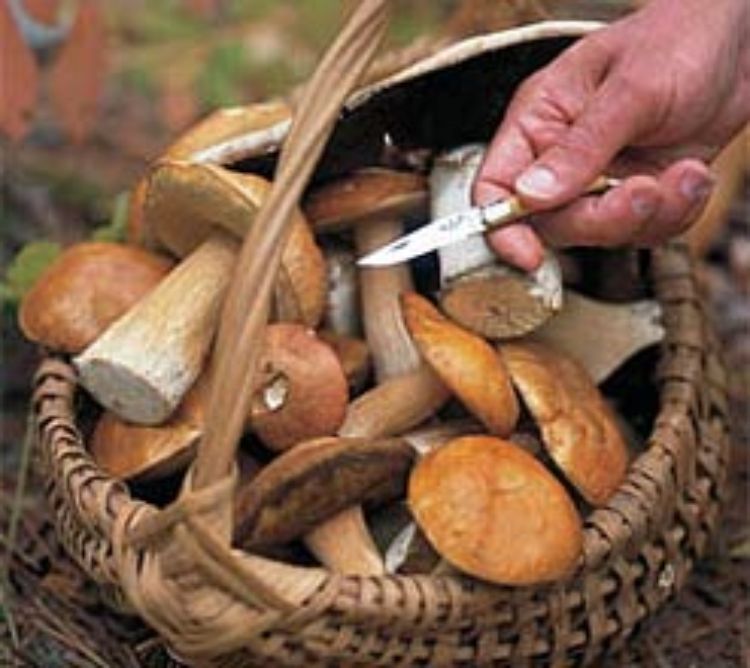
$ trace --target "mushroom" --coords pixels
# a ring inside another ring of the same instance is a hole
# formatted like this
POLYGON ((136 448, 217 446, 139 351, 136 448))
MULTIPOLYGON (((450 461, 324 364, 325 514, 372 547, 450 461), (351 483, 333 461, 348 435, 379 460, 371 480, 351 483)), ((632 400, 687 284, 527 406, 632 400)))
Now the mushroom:
POLYGON ((572 358, 548 346, 533 342, 514 342, 499 345, 499 351, 510 372, 513 382, 520 392, 529 410, 539 425, 544 443, 554 461, 587 501, 595 506, 604 505, 625 478, 629 458, 627 446, 611 410, 584 368, 572 358))
POLYGON ((21 302, 19 313, 19 326, 26 337, 51 349, 67 353, 76 353, 81 351, 101 334, 108 326, 148 293, 167 275, 173 264, 166 259, 142 249, 112 243, 92 242, 76 244, 65 250, 43 273, 21 302))
POLYGON ((258 364, 257 389, 253 395, 248 424, 266 446, 273 450, 284 450, 301 442, 317 437, 335 434, 343 421, 348 402, 348 389, 346 377, 338 358, 332 348, 316 336, 315 332, 299 324, 287 323, 276 323, 265 328, 264 349, 258 364))
POLYGON ((303 204, 303 210, 316 231, 333 231, 387 219, 399 220, 406 216, 426 213, 428 200, 427 183, 421 174, 374 167, 361 169, 343 178, 328 183, 310 192, 303 204))
MULTIPOLYGON (((230 172, 219 167, 178 162, 162 162, 150 174, 144 214, 145 224, 156 241, 177 255, 187 256, 160 286, 121 317, 96 341, 74 360, 84 386, 105 406, 129 421, 145 424, 157 424, 170 415, 202 369, 217 325, 218 312, 238 251, 237 238, 247 230, 270 187, 266 180, 255 175, 230 172)), ((305 220, 298 212, 282 258, 282 266, 277 280, 276 305, 279 317, 297 319, 313 327, 322 315, 325 287, 323 260, 305 220)))
POLYGON ((116 478, 144 482, 161 479, 187 467, 194 456, 196 447, 203 433, 204 419, 204 408, 207 395, 205 376, 201 376, 189 391, 176 411, 165 424, 154 427, 127 423, 111 412, 104 412, 93 431, 89 445, 92 457, 103 470, 116 478))
MULTIPOLYGON (((392 267, 365 269, 359 275, 360 297, 363 323, 378 385, 352 403, 339 433, 343 436, 369 438, 392 435, 414 426, 428 417, 447 400, 448 394, 437 376, 424 366, 404 325, 398 295, 413 288, 409 266, 397 265, 392 267)), ((353 226, 356 250, 360 255, 393 240, 403 233, 402 219, 423 204, 426 196, 424 179, 418 175, 383 169, 368 169, 320 188, 308 198, 305 208, 316 229, 353 226)), ((360 507, 351 507, 317 527, 306 538, 306 543, 319 559, 334 570, 364 574, 384 573, 384 566, 365 524, 360 507), (351 558, 352 554, 362 556, 361 562, 351 558)))
POLYGON ((334 244, 329 242, 324 248, 324 257, 326 262, 328 285, 328 291, 324 319, 324 326, 333 333, 349 336, 356 336, 361 334, 361 320, 359 310, 359 300, 356 261, 353 250, 341 244, 334 244))
POLYGON ((422 458, 414 468, 409 480, 408 502, 418 524, 438 553, 456 568, 479 578, 506 585, 527 585, 557 580, 571 574, 582 551, 582 527, 575 506, 562 485, 532 456, 516 445, 495 437, 474 435, 455 439, 422 458))
POLYGON ((510 435, 518 419, 520 409, 505 366, 492 347, 477 335, 464 329, 447 319, 426 299, 415 293, 404 293, 401 298, 404 316, 408 328, 422 355, 463 404, 493 433, 503 436, 510 435))
MULTIPOLYGON (((257 103, 245 106, 221 108, 213 112, 175 140, 166 150, 161 159, 182 160, 192 162, 231 163, 256 152, 277 147, 289 127, 291 114, 289 106, 279 100, 266 103, 257 103)), ((148 177, 143 177, 131 191, 128 210, 127 236, 128 242, 149 245, 157 244, 143 223, 143 208, 148 188, 148 177)))
MULTIPOLYGON (((276 458, 239 492, 235 506, 238 520, 234 536, 244 546, 252 548, 288 542, 305 534, 318 524, 353 504, 382 502, 404 494, 409 470, 415 457, 413 449, 401 439, 359 439, 339 437, 324 437, 300 444, 276 458)), ((341 550, 345 550, 347 546, 342 536, 341 550)))
POLYGON ((320 330, 317 335, 332 348, 338 358, 348 383, 350 394, 355 395, 364 387, 371 370, 371 356, 366 342, 359 338, 342 334, 338 334, 328 330, 320 330))
MULTIPOLYGON (((463 326, 489 339, 513 338, 525 334, 540 325, 562 306, 562 280, 560 267, 554 255, 548 251, 539 268, 528 274, 500 263, 483 238, 475 235, 457 243, 438 249, 441 281, 440 305, 449 316, 463 326)), ((466 209, 471 205, 470 194, 471 185, 483 155, 483 147, 479 145, 467 145, 438 156, 430 176, 431 210, 433 218, 449 215, 466 209)))
POLYGON ((568 289, 563 309, 528 336, 528 340, 546 344, 572 357, 583 366, 596 384, 603 382, 613 372, 635 353, 662 340, 665 332, 660 322, 661 310, 659 303, 653 300, 644 300, 627 303, 609 303, 591 299, 568 289))

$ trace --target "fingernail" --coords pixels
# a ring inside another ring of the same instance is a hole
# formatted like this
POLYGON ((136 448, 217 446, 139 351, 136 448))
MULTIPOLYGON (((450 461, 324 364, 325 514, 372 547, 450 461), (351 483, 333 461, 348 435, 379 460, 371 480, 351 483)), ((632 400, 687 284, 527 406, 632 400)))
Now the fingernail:
POLYGON ((713 187, 713 180, 707 175, 688 172, 681 180, 679 185, 681 193, 687 198, 693 202, 699 202, 708 197, 713 187))
POLYGON ((506 196, 507 196, 507 191, 500 187, 490 182, 480 181, 475 186, 473 190, 473 203, 478 206, 484 206, 496 202, 506 196))
POLYGON ((631 206, 633 211, 638 218, 644 219, 649 217, 654 214, 658 205, 658 199, 652 191, 641 191, 637 190, 633 192, 631 200, 631 206))
POLYGON ((517 191, 522 195, 534 198, 547 199, 556 196, 560 190, 560 185, 554 172, 549 168, 542 166, 533 166, 524 172, 517 180, 515 184, 517 191))

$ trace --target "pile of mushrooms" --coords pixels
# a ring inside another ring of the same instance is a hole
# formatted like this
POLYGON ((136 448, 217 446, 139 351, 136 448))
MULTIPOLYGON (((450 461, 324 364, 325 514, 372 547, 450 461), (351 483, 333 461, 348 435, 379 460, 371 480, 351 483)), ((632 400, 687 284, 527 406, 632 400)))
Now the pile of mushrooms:
MULTIPOLYGON (((468 206, 470 187, 483 147, 471 145, 395 168, 385 154, 381 163, 309 187, 285 247, 241 451, 250 464, 236 494, 235 543, 250 551, 294 543, 331 569, 344 573, 437 572, 453 569, 496 583, 516 585, 557 580, 573 573, 582 549, 582 516, 606 502, 621 484, 632 456, 617 417, 597 386, 636 352, 657 342, 663 335, 655 302, 604 303, 565 288, 558 258, 550 251, 540 269, 528 275, 501 264, 479 236, 438 252, 439 275, 413 275, 411 265, 357 269, 356 258, 396 238, 415 225, 468 206)), ((24 300, 19 323, 27 336, 49 350, 72 357, 82 385, 103 411, 88 441, 92 457, 112 476, 155 489, 185 472, 201 441, 216 323, 242 238, 271 186, 262 174, 243 173, 196 158, 253 131, 256 142, 273 143, 290 118, 284 105, 257 105, 214 114, 181 138, 151 167, 131 198, 129 245, 80 243, 59 256, 24 300)))

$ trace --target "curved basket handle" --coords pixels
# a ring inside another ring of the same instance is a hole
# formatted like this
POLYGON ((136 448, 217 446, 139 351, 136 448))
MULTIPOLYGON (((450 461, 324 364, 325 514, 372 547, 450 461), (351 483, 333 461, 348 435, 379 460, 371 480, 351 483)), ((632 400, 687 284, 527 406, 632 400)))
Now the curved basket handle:
POLYGON ((194 486, 200 488, 217 481, 229 473, 250 404, 261 338, 267 320, 272 289, 294 209, 320 156, 344 102, 373 59, 384 35, 388 20, 389 0, 361 0, 332 45, 328 49, 301 96, 290 133, 282 149, 273 186, 242 246, 222 313, 217 339, 205 432, 195 463, 194 486))

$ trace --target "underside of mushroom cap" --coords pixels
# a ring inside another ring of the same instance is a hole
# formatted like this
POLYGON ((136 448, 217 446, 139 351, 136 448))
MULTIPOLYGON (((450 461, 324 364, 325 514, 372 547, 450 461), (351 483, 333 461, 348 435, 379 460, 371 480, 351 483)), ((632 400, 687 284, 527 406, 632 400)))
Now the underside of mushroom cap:
POLYGON ((538 424, 546 447, 564 474, 592 505, 603 505, 618 488, 626 474, 629 456, 627 446, 611 410, 593 381, 579 363, 549 346, 530 342, 516 342, 499 345, 500 353, 510 372, 513 381, 538 424))

